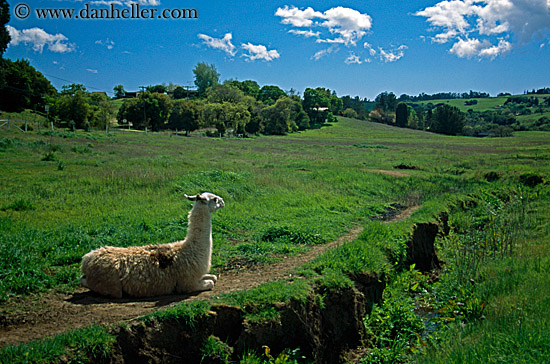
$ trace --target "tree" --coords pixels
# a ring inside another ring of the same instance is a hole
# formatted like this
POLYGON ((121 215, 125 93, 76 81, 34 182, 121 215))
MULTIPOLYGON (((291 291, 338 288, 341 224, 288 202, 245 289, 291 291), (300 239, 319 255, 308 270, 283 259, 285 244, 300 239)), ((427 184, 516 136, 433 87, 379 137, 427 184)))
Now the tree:
POLYGON ((432 131, 443 134, 450 135, 456 135, 461 133, 464 126, 464 116, 457 107, 450 106, 445 104, 439 106, 434 109, 433 114, 432 131))
POLYGON ((344 117, 357 119, 358 118, 358 114, 357 113, 354 109, 350 108, 348 108, 344 110, 343 115, 344 117))
POLYGON ((120 121, 126 119, 132 122, 135 128, 140 129, 150 128, 151 130, 156 131, 163 129, 169 117, 172 107, 171 99, 165 94, 146 92, 142 92, 136 99, 129 99, 124 102, 117 115, 117 119, 120 121))
POLYGON ((406 127, 408 124, 408 108, 406 104, 402 102, 401 102, 397 104, 396 113, 396 125, 400 127, 406 127))
POLYGON ((117 99, 124 98, 126 94, 126 92, 123 85, 118 85, 113 88, 114 92, 114 98, 117 99))
POLYGON ((149 92, 154 93, 158 93, 163 94, 167 93, 167 86, 164 84, 160 84, 158 85, 150 85, 146 87, 146 90, 149 92))
POLYGON ((50 114, 59 126, 70 126, 82 129, 89 127, 88 121, 91 114, 91 108, 88 102, 88 94, 84 91, 78 90, 71 94, 65 93, 56 99, 50 109, 50 114))
POLYGON ((395 94, 386 92, 383 92, 377 96, 375 100, 376 104, 376 108, 383 110, 385 112, 392 111, 392 112, 396 110, 397 104, 397 99, 395 94))
POLYGON ((225 85, 236 88, 240 90, 246 95, 251 96, 257 99, 259 95, 260 89, 260 88, 257 82, 252 80, 239 81, 235 80, 229 80, 224 82, 224 86, 225 85))
POLYGON ((234 103, 240 103, 244 101, 245 95, 240 89, 232 87, 225 85, 215 85, 209 89, 206 93, 208 102, 219 103, 227 102, 234 103))
POLYGON ((89 98, 89 103, 91 108, 91 112, 90 123, 94 126, 102 128, 112 120, 114 116, 115 112, 115 108, 108 96, 103 93, 92 93, 89 98))
POLYGON ((174 107, 170 115, 169 120, 169 127, 172 129, 185 130, 187 136, 190 132, 199 128, 201 123, 201 114, 202 114, 200 105, 196 102, 185 100, 174 102, 174 107))
POLYGON ((64 85, 62 87, 62 91, 59 93, 62 95, 74 96, 75 94, 79 92, 84 94, 88 94, 88 92, 86 88, 83 84, 78 84, 72 83, 74 84, 64 85))
POLYGON ((208 88, 212 87, 219 84, 219 79, 220 75, 213 64, 209 65, 205 63, 199 62, 193 70, 194 75, 195 79, 194 82, 198 89, 199 95, 204 95, 208 88))
POLYGON ((268 105, 273 105, 280 98, 287 95, 282 89, 277 86, 273 85, 264 85, 259 91, 258 100, 268 105))
POLYGON ((7 29, 6 26, 10 19, 9 5, 6 0, 0 0, 0 58, 1 58, 9 43, 11 38, 7 29))
POLYGON ((175 100, 186 98, 188 93, 187 92, 182 86, 176 86, 174 89, 172 94, 174 99, 177 99, 175 100))
POLYGON ((283 135, 289 132, 296 131, 298 128, 292 117, 294 110, 294 101, 287 97, 285 97, 277 100, 275 104, 267 107, 262 110, 263 124, 263 131, 265 134, 278 135, 283 135))
POLYGON ((25 109, 43 110, 45 103, 44 98, 54 96, 57 92, 50 82, 26 60, 22 60, 12 61, 8 59, 1 59, 2 65, 0 69, 0 110, 19 112, 25 109))

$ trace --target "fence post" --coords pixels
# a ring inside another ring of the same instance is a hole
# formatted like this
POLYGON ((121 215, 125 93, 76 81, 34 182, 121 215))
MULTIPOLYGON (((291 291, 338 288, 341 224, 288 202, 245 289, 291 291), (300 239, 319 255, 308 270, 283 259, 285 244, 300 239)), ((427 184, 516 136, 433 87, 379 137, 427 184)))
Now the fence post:
POLYGON ((27 120, 25 120, 25 132, 27 132, 27 120))
POLYGON ((53 133, 54 129, 53 122, 50 122, 51 130, 53 133))

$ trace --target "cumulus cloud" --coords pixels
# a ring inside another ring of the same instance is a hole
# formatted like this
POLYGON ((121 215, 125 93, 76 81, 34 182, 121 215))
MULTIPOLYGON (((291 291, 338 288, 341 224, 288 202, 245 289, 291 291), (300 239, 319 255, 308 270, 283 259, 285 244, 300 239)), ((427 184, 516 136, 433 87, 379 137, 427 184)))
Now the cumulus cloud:
POLYGON ((243 55, 248 61, 261 60, 267 61, 271 61, 280 57, 280 55, 277 50, 269 50, 263 45, 254 45, 250 43, 242 44, 241 47, 249 53, 243 55))
POLYGON ((76 47, 74 44, 68 42, 68 38, 64 35, 59 33, 54 35, 48 33, 42 29, 36 27, 28 29, 18 30, 8 24, 6 27, 10 35, 11 39, 10 45, 15 46, 20 44, 31 45, 34 51, 42 53, 46 45, 49 51, 57 53, 66 53, 74 51, 76 47))
POLYGON ((435 5, 417 12, 417 16, 427 17, 427 22, 436 30, 440 31, 431 39, 435 42, 441 44, 454 42, 450 52, 464 58, 476 57, 493 59, 498 56, 509 53, 513 46, 508 39, 512 38, 519 44, 525 44, 534 40, 544 39, 550 32, 550 0, 451 0, 439 2, 435 5))
POLYGON ((320 12, 316 11, 310 7, 302 10, 293 6, 291 7, 286 6, 283 8, 278 8, 275 15, 283 18, 281 22, 285 24, 291 25, 297 27, 310 27, 314 24, 313 19, 320 18, 324 15, 320 12))
POLYGON ((198 34, 198 38, 203 39, 203 43, 212 48, 216 49, 221 50, 227 53, 228 55, 233 56, 236 54, 236 47, 231 43, 232 37, 232 33, 226 33, 224 37, 220 39, 216 38, 203 34, 198 34))
MULTIPOLYGON (((372 18, 367 14, 361 13, 357 10, 340 6, 330 9, 324 12, 317 11, 310 7, 303 9, 295 7, 284 6, 286 7, 276 9, 275 15, 282 18, 281 23, 300 28, 308 27, 327 28, 328 32, 324 38, 318 40, 318 42, 329 43, 341 43, 347 46, 355 46, 357 41, 364 37, 372 26, 372 18)), ((304 35, 307 31, 291 31, 295 34, 304 35)), ((314 34, 313 30, 309 29, 310 34, 314 34)))

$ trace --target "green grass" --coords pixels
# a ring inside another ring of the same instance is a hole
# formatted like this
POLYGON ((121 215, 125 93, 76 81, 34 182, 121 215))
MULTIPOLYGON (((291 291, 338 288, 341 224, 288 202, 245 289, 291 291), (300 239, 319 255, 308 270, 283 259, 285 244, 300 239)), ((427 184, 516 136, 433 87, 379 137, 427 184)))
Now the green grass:
POLYGON ((227 207, 214 215, 214 270, 230 267, 237 258, 249 263, 271 261, 287 254, 294 254, 308 248, 303 238, 315 237, 320 242, 333 240, 358 224, 364 224, 392 203, 437 205, 449 194, 468 193, 490 183, 481 176, 489 170, 503 174, 498 183, 515 183, 519 174, 547 168, 550 152, 543 142, 549 133, 517 133, 514 138, 482 140, 462 137, 448 137, 347 119, 323 128, 283 137, 262 137, 251 139, 220 139, 172 137, 163 134, 85 133, 28 133, 0 130, 1 152, 0 235, 0 301, 12 295, 29 294, 62 285, 78 285, 78 259, 89 250, 107 244, 121 246, 168 242, 186 237, 186 217, 191 205, 182 198, 184 193, 213 192, 225 198, 227 207), (396 164, 415 165, 419 170, 406 171, 411 177, 399 178, 375 172, 379 170, 392 170, 396 164), (287 229, 286 239, 261 240, 265 232, 283 227, 287 229), (380 146, 385 148, 358 148, 357 145, 380 146))
MULTIPOLYGON (((273 303, 309 297, 315 284, 330 290, 351 286, 353 275, 365 273, 393 273, 404 258, 404 240, 413 222, 431 221, 440 212, 462 204, 487 191, 516 191, 521 188, 535 195, 532 201, 549 201, 544 184, 532 190, 522 185, 523 176, 537 174, 547 181, 550 173, 550 132, 516 132, 512 138, 479 139, 447 136, 342 118, 339 122, 317 129, 281 137, 261 137, 246 139, 217 139, 136 133, 32 132, 24 134, 13 130, 0 130, 0 300, 60 288, 72 290, 78 286, 80 258, 88 251, 103 245, 127 246, 169 242, 185 238, 187 228, 187 214, 192 206, 182 195, 208 191, 223 196, 227 206, 213 216, 213 271, 267 263, 335 239, 358 225, 366 228, 357 240, 329 252, 297 271, 303 276, 290 281, 273 282, 248 291, 223 295, 218 301, 242 307, 250 320, 277 320, 278 312, 273 303), (423 206, 407 223, 388 225, 371 220, 393 203, 423 206), (398 177, 386 174, 399 164, 415 166, 416 170, 405 170, 407 176, 398 177), (489 172, 499 177, 495 180, 486 178, 489 172), (53 153, 51 160, 42 160, 47 153, 53 153)), ((154 314, 161 319, 199 317, 209 309, 198 304, 154 314)), ((543 215, 536 215, 546 226, 534 236, 532 250, 544 251, 550 234, 543 215)), ((531 266, 540 266, 540 276, 521 275, 514 279, 543 280, 548 262, 535 254, 531 266)), ((485 220, 456 215, 461 225, 474 227, 485 220)), ((504 277, 505 265, 483 274, 504 277)), ((531 310, 535 313, 547 303, 539 294, 539 302, 531 310)), ((497 287, 485 289, 507 292, 497 287)), ((508 303, 507 295, 498 299, 508 303)), ((489 305, 485 315, 493 314, 489 305)))
POLYGON ((496 110, 504 105, 508 98, 509 97, 492 97, 488 98, 483 98, 471 99, 479 102, 474 105, 466 105, 466 101, 472 101, 469 99, 452 99, 430 100, 417 102, 418 104, 425 105, 429 103, 436 105, 441 103, 456 107, 462 111, 462 112, 466 112, 470 109, 477 112, 492 111, 496 110))
POLYGON ((75 363, 94 362, 101 362, 106 360, 109 356, 111 348, 115 341, 115 338, 107 332, 106 328, 98 326, 92 326, 87 328, 73 331, 57 336, 53 338, 27 344, 2 348, 0 352, 0 363, 4 364, 23 363, 46 363, 57 362, 60 357, 71 358, 71 362, 75 363))

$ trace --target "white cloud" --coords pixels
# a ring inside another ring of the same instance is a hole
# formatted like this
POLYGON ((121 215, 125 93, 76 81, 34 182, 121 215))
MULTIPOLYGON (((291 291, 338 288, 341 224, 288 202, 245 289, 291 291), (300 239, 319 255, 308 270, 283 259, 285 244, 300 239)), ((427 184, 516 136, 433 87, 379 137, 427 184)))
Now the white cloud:
POLYGON ((114 48, 115 42, 107 38, 107 40, 105 41, 99 40, 95 41, 95 44, 102 45, 104 45, 108 50, 112 50, 114 48))
POLYGON ((320 18, 324 15, 320 12, 316 11, 309 7, 304 10, 299 9, 293 6, 291 7, 286 6, 283 8, 278 8, 275 15, 283 18, 282 23, 291 25, 297 27, 310 27, 314 24, 312 19, 320 18))
POLYGON ((361 58, 357 55, 352 52, 351 52, 347 59, 345 61, 346 64, 362 64, 361 58))
MULTIPOLYGON (((368 15, 353 9, 340 6, 330 9, 324 12, 317 11, 309 7, 303 10, 298 8, 285 6, 284 8, 278 8, 274 15, 284 18, 280 22, 300 28, 307 27, 322 27, 327 28, 330 35, 337 38, 328 38, 328 33, 326 39, 319 39, 318 42, 327 43, 342 43, 348 46, 350 45, 355 46, 357 41, 366 35, 367 31, 372 27, 372 18, 368 15)), ((290 31, 295 34, 304 35, 306 31, 290 31)), ((310 29, 311 34, 315 33, 310 29)))
POLYGON ((292 29, 287 32, 298 35, 301 35, 307 38, 314 37, 319 38, 320 34, 320 32, 314 32, 311 30, 298 30, 292 29))
POLYGON ((249 53, 242 55, 247 58, 248 61, 261 60, 267 61, 271 61, 280 57, 280 55, 277 50, 269 50, 263 45, 254 45, 250 43, 242 44, 241 47, 249 53))
POLYGON ((367 14, 363 14, 356 10, 339 6, 328 10, 324 14, 325 22, 321 23, 320 25, 328 28, 331 33, 339 35, 346 45, 353 44, 351 45, 356 45, 356 41, 361 39, 372 26, 372 18, 367 14))
POLYGON ((481 57, 493 59, 500 55, 508 53, 511 50, 512 46, 508 41, 501 39, 497 46, 493 46, 491 42, 487 40, 481 41, 478 39, 467 39, 465 40, 460 38, 453 46, 450 51, 452 53, 461 58, 481 57))
POLYGON ((312 57, 312 59, 316 61, 332 53, 334 53, 338 52, 339 48, 336 46, 334 45, 330 47, 319 51, 315 53, 312 57))
POLYGON ((94 69, 87 69, 85 70, 91 73, 96 74, 98 73, 98 70, 94 69))
POLYGON ((364 43, 364 47, 368 50, 370 55, 374 57, 378 56, 381 61, 388 63, 394 62, 404 57, 405 51, 408 47, 406 45, 402 45, 396 48, 389 50, 385 50, 379 46, 377 51, 370 43, 364 43))
POLYGON ((228 55, 233 56, 236 54, 236 47, 231 43, 232 37, 232 33, 226 33, 224 37, 220 39, 216 38, 203 34, 198 34, 198 38, 202 39, 204 43, 208 46, 212 48, 221 50, 227 53, 228 55))
POLYGON ((54 35, 48 33, 42 29, 36 27, 28 29, 18 30, 8 24, 6 27, 10 35, 11 39, 10 45, 16 46, 22 43, 26 45, 31 45, 34 51, 41 53, 43 52, 45 46, 47 46, 50 51, 57 53, 66 53, 74 51, 76 47, 74 44, 68 42, 68 38, 64 35, 59 33, 54 35))
POLYGON ((433 6, 417 12, 416 15, 426 17, 428 23, 441 32, 432 37, 432 41, 439 43, 454 42, 450 52, 460 57, 468 58, 475 57, 494 59, 496 57, 510 52, 513 46, 511 42, 505 39, 513 38, 518 44, 525 44, 535 39, 544 39, 550 32, 550 0, 452 0, 450 1, 442 1, 433 6))

